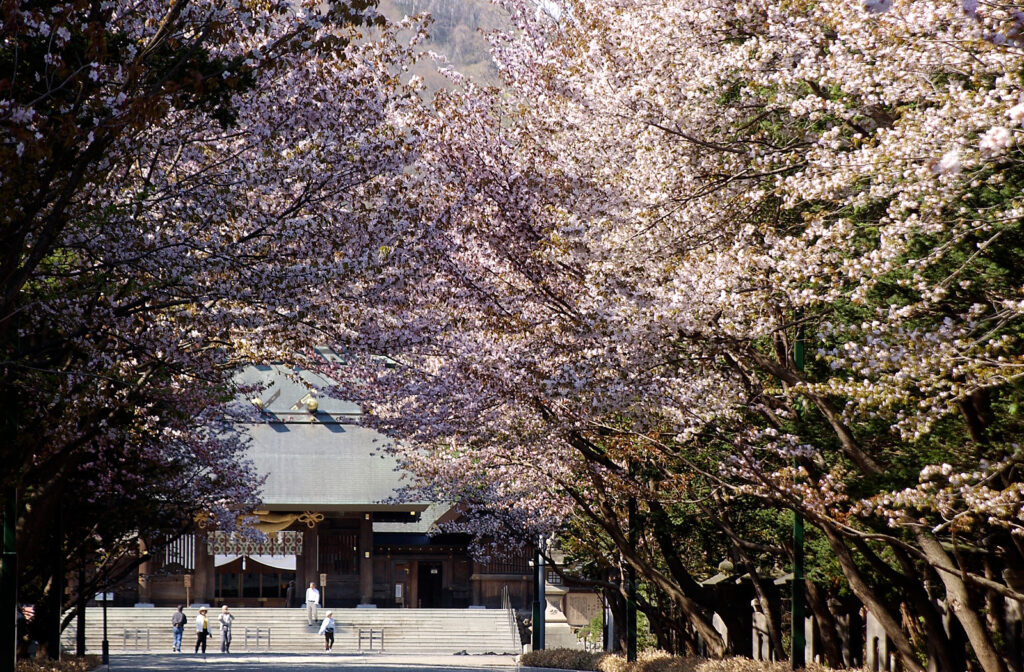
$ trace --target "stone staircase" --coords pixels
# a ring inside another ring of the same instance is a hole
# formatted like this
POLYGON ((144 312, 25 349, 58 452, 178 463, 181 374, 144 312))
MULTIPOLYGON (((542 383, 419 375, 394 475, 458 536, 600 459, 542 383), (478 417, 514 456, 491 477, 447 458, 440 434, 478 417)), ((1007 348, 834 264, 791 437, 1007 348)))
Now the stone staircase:
MULTIPOLYGON (((351 653, 377 651, 414 654, 493 653, 499 654, 522 653, 518 635, 511 632, 507 612, 500 609, 332 609, 336 625, 334 652, 351 653)), ((307 626, 304 609, 262 608, 233 608, 234 619, 231 653, 263 651, 282 652, 313 652, 323 650, 323 637, 317 635, 319 625, 307 626)), ((107 608, 108 643, 111 653, 130 652, 171 652, 173 637, 170 621, 175 608, 107 608)), ((88 653, 100 653, 103 629, 102 607, 89 607, 86 613, 86 643, 88 653)), ((195 645, 195 607, 185 611, 188 618, 181 651, 191 653, 195 645)), ((207 653, 217 653, 220 649, 220 637, 216 619, 220 609, 210 608, 209 615, 211 635, 207 644, 207 653)), ((62 634, 66 648, 74 649, 76 623, 72 622, 62 634)), ((319 614, 322 618, 327 610, 321 609, 319 614)))

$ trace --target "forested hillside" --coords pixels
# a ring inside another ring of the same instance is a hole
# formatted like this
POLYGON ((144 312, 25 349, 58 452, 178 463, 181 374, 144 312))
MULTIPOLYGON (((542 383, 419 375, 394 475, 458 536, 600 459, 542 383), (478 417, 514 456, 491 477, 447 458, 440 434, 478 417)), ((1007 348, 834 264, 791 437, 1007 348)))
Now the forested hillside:
MULTIPOLYGON (((497 73, 490 59, 489 48, 485 33, 500 27, 508 27, 509 23, 502 9, 485 0, 381 0, 380 9, 388 18, 397 19, 425 12, 429 13, 433 20, 429 28, 430 38, 425 45, 427 49, 443 55, 455 69, 483 83, 495 83, 497 78, 497 73)), ((434 64, 425 60, 412 69, 424 78, 430 91, 443 85, 434 64)))

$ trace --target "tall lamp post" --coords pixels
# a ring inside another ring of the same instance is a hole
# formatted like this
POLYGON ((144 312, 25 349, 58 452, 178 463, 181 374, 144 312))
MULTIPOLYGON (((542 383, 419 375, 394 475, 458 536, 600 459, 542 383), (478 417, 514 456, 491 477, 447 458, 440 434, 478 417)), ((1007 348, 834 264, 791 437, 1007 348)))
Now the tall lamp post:
MULTIPOLYGON (((627 563, 626 570, 626 591, 627 595, 626 610, 626 648, 627 662, 635 662, 637 658, 637 579, 636 570, 632 564, 627 563)), ((639 541, 636 498, 631 495, 628 501, 628 522, 629 526, 628 535, 631 547, 635 549, 639 541)))
POLYGON ((609 653, 614 651, 614 618, 609 597, 603 598, 603 629, 602 650, 609 653))
POLYGON ((4 651, 3 658, 0 662, 0 672, 14 672, 16 668, 17 620, 17 557, 15 545, 16 505, 17 490, 13 486, 8 491, 3 514, 3 550, 0 562, 0 623, 0 635, 8 644, 0 647, 0 651, 4 651))
MULTIPOLYGON (((791 666, 794 670, 805 667, 804 565, 804 522, 802 516, 794 508, 793 537, 793 573, 791 588, 791 666)), ((798 371, 802 371, 804 367, 804 347, 802 335, 802 328, 798 328, 797 337, 794 346, 794 362, 798 371)))
MULTIPOLYGON (((637 658, 637 574, 634 565, 626 562, 626 627, 626 654, 627 662, 635 662, 637 658)), ((628 540, 631 548, 636 549, 639 543, 639 519, 635 494, 630 494, 627 503, 628 540)), ((636 477, 636 465, 633 459, 628 459, 628 473, 631 481, 636 477)))
POLYGON ((103 636, 102 643, 102 654, 101 663, 109 667, 109 646, 107 624, 107 603, 109 595, 106 591, 102 595, 103 636))
POLYGON ((542 550, 544 539, 542 535, 538 540, 534 560, 534 595, 532 621, 533 625, 532 632, 532 649, 536 651, 545 649, 545 608, 546 604, 545 593, 545 568, 542 550))
POLYGON ((795 513, 793 529, 794 558, 793 565, 792 593, 791 666, 794 670, 805 667, 805 627, 804 588, 804 528, 802 516, 795 513))

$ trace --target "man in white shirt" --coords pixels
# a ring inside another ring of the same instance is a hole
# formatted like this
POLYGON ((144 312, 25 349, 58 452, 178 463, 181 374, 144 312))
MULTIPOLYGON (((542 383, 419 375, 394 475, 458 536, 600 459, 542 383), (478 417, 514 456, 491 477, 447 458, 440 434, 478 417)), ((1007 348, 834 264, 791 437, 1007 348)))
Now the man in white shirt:
POLYGON ((308 625, 312 625, 317 618, 317 609, 320 599, 320 592, 316 587, 315 583, 311 582, 308 589, 306 591, 305 599, 308 625))

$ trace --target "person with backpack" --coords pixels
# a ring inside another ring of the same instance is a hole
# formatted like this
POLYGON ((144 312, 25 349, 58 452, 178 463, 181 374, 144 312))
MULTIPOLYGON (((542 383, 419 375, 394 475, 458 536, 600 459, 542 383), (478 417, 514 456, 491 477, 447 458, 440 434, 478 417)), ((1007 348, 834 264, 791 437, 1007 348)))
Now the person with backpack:
POLYGON ((183 613, 184 605, 178 605, 177 610, 172 617, 171 623, 174 637, 172 651, 180 653, 184 627, 187 623, 187 616, 183 613))

